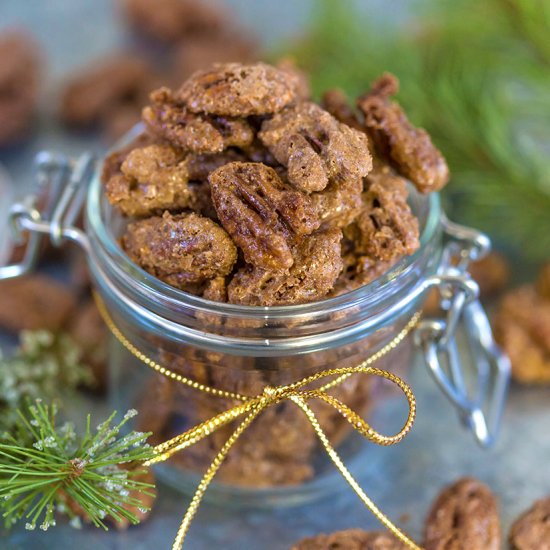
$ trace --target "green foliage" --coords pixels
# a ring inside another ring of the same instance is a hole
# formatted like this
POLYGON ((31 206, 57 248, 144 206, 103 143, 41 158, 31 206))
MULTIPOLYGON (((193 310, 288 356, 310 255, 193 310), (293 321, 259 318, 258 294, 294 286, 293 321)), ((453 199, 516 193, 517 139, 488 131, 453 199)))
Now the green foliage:
POLYGON ((133 410, 128 412, 120 423, 114 424, 115 412, 92 433, 90 416, 83 437, 76 436, 73 424, 56 425, 57 407, 44 405, 39 399, 36 404, 27 406, 23 412, 18 411, 18 419, 11 434, 5 434, 0 443, 0 509, 8 527, 23 518, 26 522, 26 529, 33 530, 38 524, 43 531, 55 525, 55 514, 62 514, 71 518, 71 525, 78 526, 82 518, 106 529, 105 518, 110 517, 118 521, 124 518, 133 523, 139 522, 136 515, 127 508, 131 506, 147 510, 139 495, 152 495, 150 490, 153 486, 134 479, 145 470, 128 468, 133 463, 138 464, 153 457, 154 451, 145 441, 150 434, 132 432, 121 437, 120 432, 125 423, 137 413, 133 410))
POLYGON ((94 382, 90 370, 81 363, 81 351, 66 334, 54 334, 39 329, 39 331, 23 331, 20 335, 20 345, 11 357, 3 358, 0 354, 0 431, 10 431, 18 419, 17 409, 24 405, 26 400, 41 398, 50 401, 61 396, 63 392, 73 390, 80 384, 89 385, 94 382))
POLYGON ((426 127, 449 161, 453 177, 445 193, 451 216, 489 232, 503 243, 514 245, 537 260, 550 256, 550 84, 550 3, 545 0, 423 0, 409 4, 415 16, 403 24, 390 26, 373 22, 366 11, 347 1, 319 0, 317 13, 306 38, 292 47, 290 52, 312 75, 312 85, 316 94, 330 87, 341 86, 352 98, 364 91, 373 78, 385 71, 394 72, 401 80, 400 100, 414 123, 426 127))

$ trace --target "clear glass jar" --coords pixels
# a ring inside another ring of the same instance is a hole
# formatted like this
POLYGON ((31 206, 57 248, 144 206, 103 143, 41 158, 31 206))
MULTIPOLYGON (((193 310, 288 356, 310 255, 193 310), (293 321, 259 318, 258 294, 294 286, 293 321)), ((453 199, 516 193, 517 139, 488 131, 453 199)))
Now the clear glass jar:
MULTIPOLYGON (((496 409, 501 408, 506 388, 506 364, 494 347, 476 300, 476 286, 466 274, 467 261, 476 249, 476 234, 449 224, 442 214, 438 194, 423 196, 411 189, 410 204, 421 225, 421 247, 414 255, 402 259, 392 269, 370 284, 338 297, 303 305, 276 307, 252 307, 213 302, 182 292, 149 275, 128 258, 117 242, 127 222, 111 208, 103 194, 98 171, 91 171, 90 158, 84 157, 71 168, 73 176, 59 198, 59 208, 46 220, 19 205, 14 208, 13 221, 20 229, 49 234, 54 243, 69 238, 79 243, 87 254, 93 284, 116 326, 133 346, 160 365, 208 386, 252 396, 260 394, 266 386, 286 385, 328 368, 355 366, 396 337, 420 307, 427 288, 441 285, 446 319, 424 322, 417 331, 415 342, 422 347, 433 376, 460 411, 462 418, 470 419, 475 435, 481 441, 491 435, 482 410, 484 396, 472 398, 458 382, 456 358, 450 360, 450 371, 437 359, 453 347, 456 322, 466 318, 468 331, 475 336, 485 354, 476 370, 481 385, 482 372, 497 374, 496 409), (71 226, 78 208, 79 189, 86 188, 86 217, 85 232, 71 226), (461 258, 457 266, 451 267, 450 254, 461 258)), ((304 413, 289 400, 270 407, 251 425, 231 451, 209 493, 219 502, 225 499, 232 503, 262 505, 299 502, 331 489, 333 472, 304 413)), ((154 443, 163 441, 235 405, 230 399, 212 396, 167 379, 133 357, 115 342, 110 350, 113 399, 118 410, 137 408, 139 429, 154 432, 154 443)), ((230 425, 214 432, 210 437, 175 455, 168 463, 159 466, 159 474, 175 486, 191 492, 232 430, 230 425)), ((373 376, 353 375, 330 392, 360 414, 369 416, 387 395, 373 376)), ((361 446, 351 436, 353 429, 338 412, 321 403, 310 403, 328 437, 347 461, 361 446)), ((376 363, 377 367, 404 376, 410 363, 414 339, 410 336, 376 363)))

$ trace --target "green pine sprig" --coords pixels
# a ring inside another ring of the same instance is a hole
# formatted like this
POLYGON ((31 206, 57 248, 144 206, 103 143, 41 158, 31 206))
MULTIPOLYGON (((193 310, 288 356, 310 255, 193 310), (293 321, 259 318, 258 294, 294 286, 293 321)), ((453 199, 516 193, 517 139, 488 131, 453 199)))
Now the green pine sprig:
POLYGON ((153 457, 154 451, 145 441, 150 434, 132 431, 123 436, 120 429, 138 412, 129 410, 120 422, 115 423, 116 412, 92 431, 90 415, 83 436, 78 436, 72 423, 56 424, 57 409, 55 405, 47 406, 39 400, 18 412, 18 419, 11 434, 6 433, 0 443, 0 510, 8 527, 23 519, 27 529, 34 530, 38 524, 43 531, 56 524, 56 515, 61 514, 69 517, 73 526, 78 526, 82 519, 107 530, 105 519, 110 518, 116 521, 126 520, 135 524, 139 521, 130 508, 145 512, 149 507, 141 500, 145 496, 153 497, 153 485, 135 479, 146 471, 141 463, 153 457))

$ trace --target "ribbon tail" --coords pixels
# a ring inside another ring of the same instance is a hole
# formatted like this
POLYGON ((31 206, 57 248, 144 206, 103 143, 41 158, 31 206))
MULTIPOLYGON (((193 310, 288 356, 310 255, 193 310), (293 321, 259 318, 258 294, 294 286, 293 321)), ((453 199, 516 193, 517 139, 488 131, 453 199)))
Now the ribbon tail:
POLYGON ((332 446, 320 425, 314 413, 311 409, 301 397, 297 395, 293 395, 289 397, 306 415, 330 458, 338 470, 370 512, 400 541, 412 550, 423 550, 418 545, 394 524, 388 518, 366 494, 358 483, 349 471, 336 451, 332 446))
POLYGON ((264 410, 265 406, 256 406, 243 420, 225 443, 212 462, 199 484, 182 521, 172 547, 172 550, 181 550, 191 523, 199 507, 205 493, 207 489, 226 457, 232 447, 257 416, 264 410))

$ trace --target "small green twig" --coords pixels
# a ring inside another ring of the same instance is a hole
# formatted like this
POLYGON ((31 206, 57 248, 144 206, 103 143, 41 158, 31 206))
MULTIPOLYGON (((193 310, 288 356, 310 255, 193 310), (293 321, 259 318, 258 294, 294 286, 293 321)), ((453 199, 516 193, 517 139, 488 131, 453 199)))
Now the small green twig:
POLYGON ((139 497, 155 495, 151 491, 155 486, 135 478, 146 469, 129 469, 128 464, 139 464, 153 457, 154 451, 145 441, 150 434, 131 432, 126 435, 120 435, 121 428, 137 413, 131 409, 118 424, 114 422, 116 412, 99 425, 94 435, 90 427, 92 421, 88 415, 86 431, 82 437, 77 437, 72 423, 56 426, 57 407, 44 405, 39 399, 34 405, 28 406, 24 412, 19 411, 19 417, 15 427, 18 433, 28 432, 23 444, 12 434, 5 434, 4 440, 0 442, 0 507, 7 526, 11 526, 19 520, 26 519, 26 528, 32 530, 39 524, 44 531, 55 524, 55 513, 66 514, 75 525, 83 518, 96 526, 107 529, 104 519, 109 517, 117 521, 124 519, 137 524, 138 518, 128 507, 148 508, 139 497))

